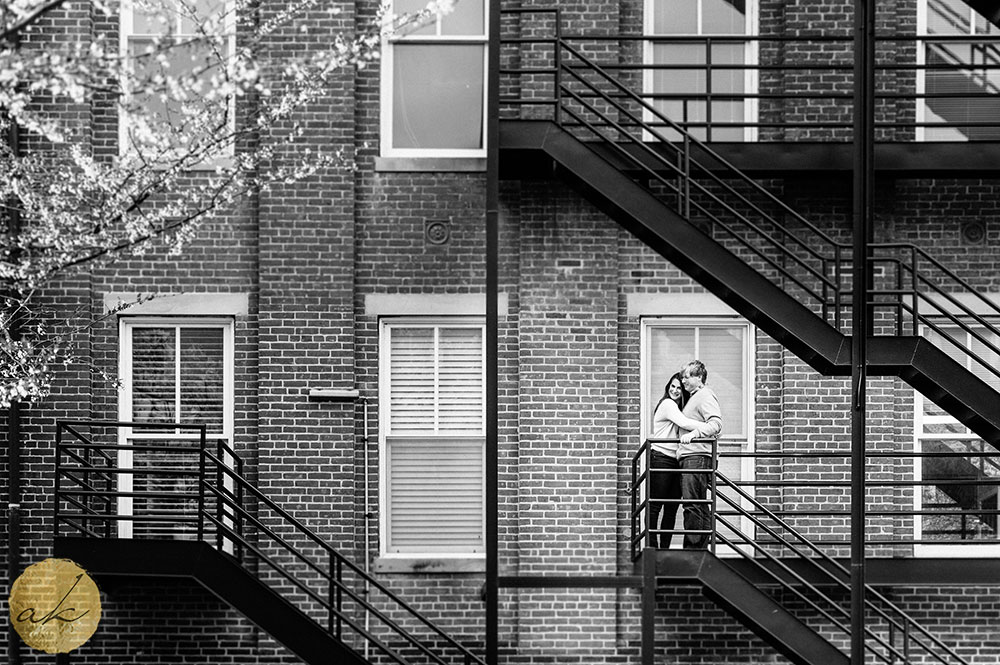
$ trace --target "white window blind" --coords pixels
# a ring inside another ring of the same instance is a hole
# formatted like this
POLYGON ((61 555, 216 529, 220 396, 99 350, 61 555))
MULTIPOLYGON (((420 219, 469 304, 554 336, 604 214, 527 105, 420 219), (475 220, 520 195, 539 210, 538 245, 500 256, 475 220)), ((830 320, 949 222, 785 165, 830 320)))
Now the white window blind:
POLYGON ((418 555, 478 554, 483 552, 485 408, 484 353, 484 332, 481 325, 390 323, 383 327, 383 355, 384 507, 384 544, 387 555, 418 555))
POLYGON ((922 0, 920 22, 921 32, 929 37, 969 37, 968 41, 925 41, 920 50, 921 62, 929 68, 919 73, 918 92, 947 96, 924 98, 920 106, 923 121, 929 123, 917 137, 930 141, 997 140, 1000 136, 1000 127, 996 122, 1000 109, 997 92, 1000 87, 1000 70, 994 69, 1000 62, 1000 44, 979 39, 999 34, 1000 30, 962 0, 922 0))

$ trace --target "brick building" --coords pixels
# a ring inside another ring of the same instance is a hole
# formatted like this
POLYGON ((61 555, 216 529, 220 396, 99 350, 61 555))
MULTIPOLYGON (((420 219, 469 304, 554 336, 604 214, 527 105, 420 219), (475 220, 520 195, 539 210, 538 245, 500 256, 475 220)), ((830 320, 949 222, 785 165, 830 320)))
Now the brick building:
MULTIPOLYGON (((132 258, 66 283, 51 299, 98 314, 139 292, 157 295, 89 331, 81 344, 90 356, 65 371, 50 400, 22 411, 19 421, 21 495, 3 529, 5 563, 68 555, 93 572, 105 596, 101 629, 68 663, 109 663, 409 662, 640 663, 848 663, 850 593, 844 566, 850 545, 852 3, 740 0, 504 3, 493 42, 487 4, 461 0, 453 14, 386 43, 379 66, 341 73, 311 110, 316 144, 343 147, 356 163, 244 201, 174 259, 132 258), (683 361, 702 358, 723 410, 714 543, 711 553, 649 547, 643 449, 663 386, 683 361), (486 223, 491 187, 499 191, 497 467, 498 653, 487 655, 484 588, 489 540, 486 223), (183 423, 193 429, 108 426, 104 421, 183 423), (88 364, 121 377, 117 393, 88 364), (61 450, 53 456, 58 421, 91 421, 59 430, 61 450), (499 122, 499 145, 486 146, 487 127, 499 122), (407 640, 390 623, 419 635, 425 649, 407 640), (53 458, 64 495, 53 500, 53 458), (490 81, 500 93, 495 107, 487 104, 490 81)), ((1000 367, 1000 216, 999 28, 988 7, 955 0, 896 0, 878 4, 871 367, 867 389, 868 643, 870 662, 991 663, 1000 647, 997 505, 1000 367)), ((46 29, 68 40, 113 31, 127 44, 132 18, 109 22, 87 5, 71 4, 46 29)), ((376 2, 316 10, 316 25, 351 33, 375 16, 376 2)), ((323 29, 272 36, 274 53, 323 48, 323 29)), ((115 151, 116 120, 86 108, 94 149, 115 151)), ((11 663, 52 662, 5 635, 11 663)), ((255 9, 266 19, 281 3, 261 2, 255 9)), ((422 3, 396 0, 395 11, 413 11, 422 3)), ((5 486, 13 471, 6 453, 0 471, 5 486)))

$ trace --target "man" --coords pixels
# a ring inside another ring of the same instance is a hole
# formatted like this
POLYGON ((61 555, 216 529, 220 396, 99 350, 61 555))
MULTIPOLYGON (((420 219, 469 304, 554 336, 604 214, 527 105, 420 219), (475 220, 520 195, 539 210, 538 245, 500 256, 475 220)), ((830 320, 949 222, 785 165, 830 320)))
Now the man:
POLYGON ((693 360, 684 365, 681 371, 681 382, 691 396, 682 411, 683 415, 703 424, 681 435, 678 453, 681 469, 695 472, 681 474, 681 494, 683 501, 684 528, 686 532, 684 543, 684 549, 706 549, 710 540, 711 514, 708 503, 693 503, 706 500, 712 466, 712 444, 698 439, 717 439, 723 425, 721 409, 718 398, 712 389, 705 386, 709 375, 705 366, 700 360, 693 360), (705 533, 689 533, 692 531, 702 531, 705 533))

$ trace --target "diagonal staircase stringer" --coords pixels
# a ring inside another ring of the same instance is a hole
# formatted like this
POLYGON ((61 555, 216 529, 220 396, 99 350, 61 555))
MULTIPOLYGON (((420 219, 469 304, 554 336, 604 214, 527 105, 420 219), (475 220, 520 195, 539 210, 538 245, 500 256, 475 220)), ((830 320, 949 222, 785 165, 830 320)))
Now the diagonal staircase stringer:
MULTIPOLYGON (((573 135, 551 122, 508 120, 501 122, 500 142, 502 151, 522 155, 532 153, 551 162, 554 171, 611 218, 821 374, 828 376, 849 376, 851 372, 851 337, 845 335, 689 222, 573 135)), ((901 377, 992 445, 1000 450, 1000 395, 991 386, 922 337, 871 337, 868 346, 869 375, 901 377)))

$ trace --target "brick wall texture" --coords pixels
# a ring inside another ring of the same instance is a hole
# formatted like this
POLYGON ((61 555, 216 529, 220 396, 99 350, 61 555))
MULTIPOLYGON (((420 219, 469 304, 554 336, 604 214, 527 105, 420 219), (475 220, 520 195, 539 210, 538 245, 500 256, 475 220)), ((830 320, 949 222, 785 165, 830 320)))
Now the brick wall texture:
MULTIPOLYGON (((351 155, 349 167, 325 169, 303 183, 271 187, 205 227, 180 257, 145 255, 69 277, 44 295, 57 311, 101 313, 106 293, 245 294, 250 309, 235 318, 235 447, 247 463, 247 475, 276 502, 356 563, 380 568, 382 582, 473 650, 482 651, 485 635, 482 565, 400 572, 379 562, 379 318, 393 313, 369 308, 371 296, 419 296, 446 310, 453 298, 485 294, 485 177, 482 172, 378 169, 379 73, 377 65, 339 73, 307 111, 310 145, 351 155), (310 400, 309 388, 355 388, 364 399, 356 402, 310 400), (426 220, 446 220, 452 235, 442 246, 425 240, 426 220)), ((501 575, 630 575, 630 464, 642 431, 642 321, 629 304, 644 296, 667 305, 649 316, 691 318, 691 296, 714 302, 703 288, 558 179, 509 179, 501 183, 500 320, 499 550, 501 575)), ((753 446, 765 455, 751 462, 755 496, 774 511, 794 512, 788 521, 835 556, 848 555, 850 380, 820 375, 767 334, 753 332, 753 446)), ((105 617, 97 635, 70 658, 74 665, 295 663, 291 653, 197 584, 101 578, 105 617)), ((993 178, 900 177, 879 182, 876 241, 915 243, 982 293, 1000 294, 1000 181, 993 178), (976 243, 962 237, 963 225, 983 222, 986 236, 976 243)), ((639 663, 640 595, 635 589, 589 589, 501 589, 500 603, 501 663, 639 663)), ((118 324, 110 319, 79 336, 80 358, 63 369, 51 398, 26 410, 21 429, 23 495, 20 499, 22 567, 52 554, 52 456, 55 421, 63 418, 117 418, 118 399, 113 387, 94 370, 118 371, 118 324)), ((693 664, 784 663, 783 657, 692 587, 664 587, 657 593, 657 662, 693 664)), ((868 449, 887 453, 868 468, 870 511, 913 508, 913 489, 892 484, 913 478, 914 391, 899 379, 877 377, 868 384, 868 449)), ((973 663, 995 662, 1000 611, 992 588, 922 585, 881 590, 973 663)), ((836 240, 850 241, 850 177, 797 175, 765 182, 789 205, 836 240)), ((760 131, 761 141, 840 140, 849 134, 850 101, 831 95, 798 102, 763 101, 759 118, 801 125, 760 131)), ((759 0, 760 34, 850 34, 851 3, 846 0, 759 0)), ((315 52, 333 32, 355 33, 375 16, 376 2, 338 3, 340 14, 310 3, 309 34, 272 33, 265 46, 272 55, 315 52)), ((566 31, 606 35, 641 30, 642 2, 560 2, 566 31)), ((760 91, 850 91, 850 77, 803 68, 781 75, 760 74, 760 91)), ((98 99, 92 107, 56 109, 88 125, 96 154, 113 155, 115 118, 98 99)), ((814 47, 762 47, 759 57, 792 63, 849 62, 849 47, 833 41, 814 47)), ((115 23, 74 3, 59 10, 66 40, 117 30, 115 23)), ((879 3, 879 29, 904 32, 915 30, 916 0, 879 3)), ((906 539, 912 534, 912 519, 881 514, 870 517, 868 534, 876 540, 906 539)), ((638 58, 634 43, 617 49, 588 46, 596 58, 638 58)), ((912 119, 912 104, 880 105, 880 118, 912 119)), ((878 556, 913 557, 912 544, 873 547, 878 556)), ((265 20, 285 6, 275 0, 251 3, 265 20)), ((19 646, 22 663, 52 663, 54 658, 19 646)), ((10 459, 0 455, 0 492, 7 496, 10 459)), ((0 524, 0 563, 6 571, 8 522, 0 524)), ((914 82, 902 73, 887 85, 910 91, 914 82)), ((261 575, 291 595, 279 577, 262 570, 261 575)), ((903 60, 913 54, 899 45, 889 55, 903 60)), ((281 522, 261 512, 262 522, 280 530, 281 522)), ((277 159, 288 159, 277 128, 277 159)), ((525 0, 518 7, 549 6, 539 0, 525 0)), ((0 651, 8 653, 9 635, 2 633, 0 651)), ((263 552, 284 556, 270 544, 263 552)))

